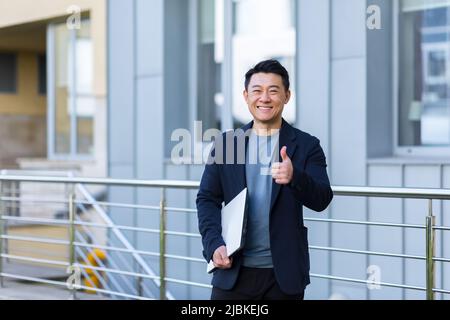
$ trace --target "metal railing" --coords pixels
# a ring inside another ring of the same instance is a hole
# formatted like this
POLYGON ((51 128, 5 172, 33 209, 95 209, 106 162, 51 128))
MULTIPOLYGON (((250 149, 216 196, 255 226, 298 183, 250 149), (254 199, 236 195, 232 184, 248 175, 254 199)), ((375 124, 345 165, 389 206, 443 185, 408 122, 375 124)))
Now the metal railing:
MULTIPOLYGON (((166 202, 166 189, 198 190, 199 181, 153 180, 132 180, 126 179, 62 177, 14 175, 0 175, 0 284, 3 285, 3 278, 16 278, 65 286, 65 283, 27 277, 6 273, 2 269, 3 258, 40 262, 86 269, 88 268, 111 276, 116 275, 136 277, 140 281, 147 279, 154 281, 159 287, 159 299, 174 298, 168 297, 167 282, 210 289, 210 284, 182 279, 168 278, 167 273, 167 259, 172 259, 205 264, 203 259, 195 257, 170 254, 167 251, 167 235, 191 238, 201 238, 198 233, 167 230, 167 211, 195 214, 197 210, 190 208, 169 207, 166 202), (19 196, 5 196, 4 188, 6 184, 11 182, 18 183, 28 182, 33 183, 58 183, 73 186, 80 184, 85 185, 121 186, 159 189, 161 192, 158 206, 118 203, 96 200, 88 197, 84 200, 77 200, 75 192, 71 192, 68 201, 69 209, 69 220, 39 219, 4 215, 6 203, 10 201, 40 203, 39 199, 24 199, 19 196), (80 221, 76 219, 76 209, 78 205, 103 206, 133 209, 139 209, 157 212, 159 217, 159 229, 134 226, 119 225, 109 221, 103 224, 80 221), (120 247, 109 245, 90 244, 76 240, 77 227, 94 227, 120 231, 142 232, 159 236, 159 252, 138 250, 130 246, 120 247), (158 258, 159 268, 159 275, 143 272, 126 271, 104 265, 100 266, 87 266, 76 261, 75 255, 78 248, 99 248, 107 251, 131 254, 142 259, 141 269, 146 264, 143 257, 158 258), (70 258, 68 262, 14 256, 4 252, 3 240, 12 240, 45 243, 55 243, 68 246, 70 250, 70 258), (4 222, 11 220, 47 224, 59 224, 68 226, 70 231, 69 241, 25 236, 6 235, 4 222)), ((450 190, 438 189, 391 188, 379 187, 353 187, 333 186, 334 196, 371 197, 411 199, 428 199, 428 211, 425 216, 425 224, 387 223, 383 222, 316 218, 305 218, 305 220, 324 223, 408 228, 425 230, 426 251, 424 256, 342 248, 310 245, 310 249, 332 252, 338 252, 421 260, 426 262, 425 287, 397 283, 379 282, 380 286, 426 291, 426 299, 435 299, 435 293, 450 294, 450 290, 435 287, 435 262, 450 262, 450 258, 435 256, 435 230, 449 231, 450 227, 437 226, 433 212, 432 200, 450 200, 450 190)), ((109 288, 93 288, 80 285, 72 291, 74 296, 76 289, 88 289, 111 296, 135 299, 148 299, 145 288, 138 294, 119 292, 109 288)), ((312 277, 325 279, 368 284, 367 280, 344 277, 328 274, 319 274, 311 273, 312 277)))

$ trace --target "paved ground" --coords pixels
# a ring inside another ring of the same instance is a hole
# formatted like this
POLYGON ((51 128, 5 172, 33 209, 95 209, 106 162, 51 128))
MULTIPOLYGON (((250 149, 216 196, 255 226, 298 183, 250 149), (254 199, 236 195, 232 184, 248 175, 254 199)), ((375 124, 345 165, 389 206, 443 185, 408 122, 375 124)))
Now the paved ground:
MULTIPOLYGON (((13 281, 9 279, 5 279, 3 288, 0 287, 0 300, 68 300, 72 299, 70 291, 61 286, 61 287, 52 285, 42 284, 37 284, 26 282, 13 281)), ((77 292, 76 298, 82 300, 106 300, 107 298, 97 295, 80 292, 77 292)))
MULTIPOLYGON (((71 291, 66 286, 32 282, 4 277, 4 286, 0 288, 0 300, 63 300, 72 299, 71 291)), ((3 268, 4 273, 37 278, 50 280, 54 281, 65 282, 69 275, 62 268, 51 268, 22 264, 12 262, 10 263, 4 263, 3 268)), ((100 295, 94 294, 88 294, 78 290, 76 294, 77 299, 86 300, 102 300, 109 299, 100 295)))

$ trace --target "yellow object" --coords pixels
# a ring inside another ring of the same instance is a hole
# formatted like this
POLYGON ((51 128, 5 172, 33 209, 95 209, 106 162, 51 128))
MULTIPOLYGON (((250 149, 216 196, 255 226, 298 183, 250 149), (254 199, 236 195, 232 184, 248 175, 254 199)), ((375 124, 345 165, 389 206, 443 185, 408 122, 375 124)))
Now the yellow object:
MULTIPOLYGON (((90 265, 95 267, 99 266, 99 262, 97 261, 105 261, 107 256, 105 251, 97 248, 95 249, 94 249, 88 254, 87 259, 87 265, 90 265)), ((89 268, 84 269, 89 276, 89 278, 84 278, 84 284, 86 287, 95 288, 101 288, 101 286, 100 282, 98 278, 94 272, 96 270, 89 268)), ((87 289, 85 289, 86 294, 87 293, 96 293, 96 291, 87 289)), ((103 274, 103 272, 97 270, 97 272, 101 277, 103 274)))
MULTIPOLYGON (((84 281, 84 286, 92 288, 100 288, 100 282, 98 278, 94 275, 91 275, 89 278, 85 278, 84 281)), ((93 294, 98 293, 94 290, 85 289, 85 292, 93 294)))
POLYGON ((100 249, 96 248, 97 249, 94 249, 88 254, 87 259, 92 266, 98 266, 98 264, 97 260, 103 261, 106 260, 106 252, 100 249))

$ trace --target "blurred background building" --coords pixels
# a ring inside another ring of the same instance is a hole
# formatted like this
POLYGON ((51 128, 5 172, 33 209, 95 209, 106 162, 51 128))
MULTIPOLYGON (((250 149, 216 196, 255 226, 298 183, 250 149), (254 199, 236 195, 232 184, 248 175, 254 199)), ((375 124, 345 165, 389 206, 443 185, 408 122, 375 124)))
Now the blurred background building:
MULTIPOLYGON (((214 128, 222 130, 239 127, 252 119, 242 98, 244 73, 262 59, 275 58, 286 66, 290 74, 293 96, 284 113, 285 118, 297 127, 318 137, 327 157, 329 176, 333 185, 450 188, 450 115, 449 111, 450 57, 450 0, 440 0, 79 0, 75 1, 18 0, 0 2, 0 163, 2 168, 74 170, 84 176, 108 176, 114 178, 200 180, 204 164, 173 164, 172 150, 178 137, 171 134, 180 127, 194 133, 194 121, 202 121, 203 130, 214 128), (72 13, 66 11, 73 3, 81 8, 81 25, 73 30, 66 27, 72 13), (367 9, 372 5, 379 9, 380 29, 369 29, 366 22, 374 12, 367 9)), ((359 225, 328 224, 308 220, 310 245, 424 256, 424 230, 359 225)), ((423 287, 425 283, 425 262, 420 260, 311 249, 311 272, 367 280, 369 266, 379 266, 382 281, 423 287)), ((331 206, 321 217, 424 225, 428 202, 415 200, 336 197, 331 206)), ((306 299, 326 299, 333 296, 349 299, 422 299, 426 294, 416 290, 391 287, 369 290, 365 283, 352 283, 313 277, 306 299)), ((110 201, 154 205, 159 202, 160 192, 113 187, 107 190, 110 201)), ((210 279, 199 262, 168 261, 168 276, 207 283, 210 279)), ((108 213, 118 224, 152 228, 159 223, 140 210, 113 208, 108 213)), ((200 240, 168 236, 168 253, 201 258, 200 240)), ((196 215, 182 215, 168 210, 168 229, 197 233, 196 215)), ((204 299, 209 297, 209 289, 171 283, 167 288, 179 299, 204 299)), ((136 249, 158 251, 158 236, 129 231, 124 233, 136 249)), ((169 190, 166 201, 174 206, 195 208, 195 192, 169 190)), ((450 266, 440 261, 436 266, 436 284, 442 288, 450 288, 450 266)), ((445 201, 435 201, 434 212, 440 224, 450 225, 450 207, 445 201)), ((437 233, 437 256, 448 256, 450 237, 441 231, 437 233)), ((201 134, 192 135, 192 149, 204 147, 201 134)), ((148 264, 157 270, 158 259, 148 258, 148 264)), ((448 295, 437 294, 437 298, 449 299, 448 295)), ((306 217, 318 217, 307 210, 306 217)))
POLYGON ((0 111, 2 141, 0 145, 0 163, 3 168, 72 168, 93 176, 106 174, 106 68, 106 1, 78 1, 76 5, 70 1, 21 1, 13 2, 1 1, 0 36, 0 64, 1 68, 0 111), (67 17, 80 12, 80 21, 73 18, 71 30, 66 25, 67 17))

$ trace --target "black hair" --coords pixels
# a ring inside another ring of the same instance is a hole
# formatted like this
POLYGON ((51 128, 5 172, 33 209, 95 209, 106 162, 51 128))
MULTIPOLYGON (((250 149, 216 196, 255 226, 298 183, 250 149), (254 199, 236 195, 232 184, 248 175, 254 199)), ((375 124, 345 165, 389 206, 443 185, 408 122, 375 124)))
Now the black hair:
POLYGON ((245 74, 245 90, 248 90, 248 86, 251 78, 254 74, 259 73, 272 73, 280 75, 284 86, 286 91, 289 90, 290 85, 288 72, 281 64, 278 60, 270 59, 269 60, 265 60, 258 63, 245 74))

